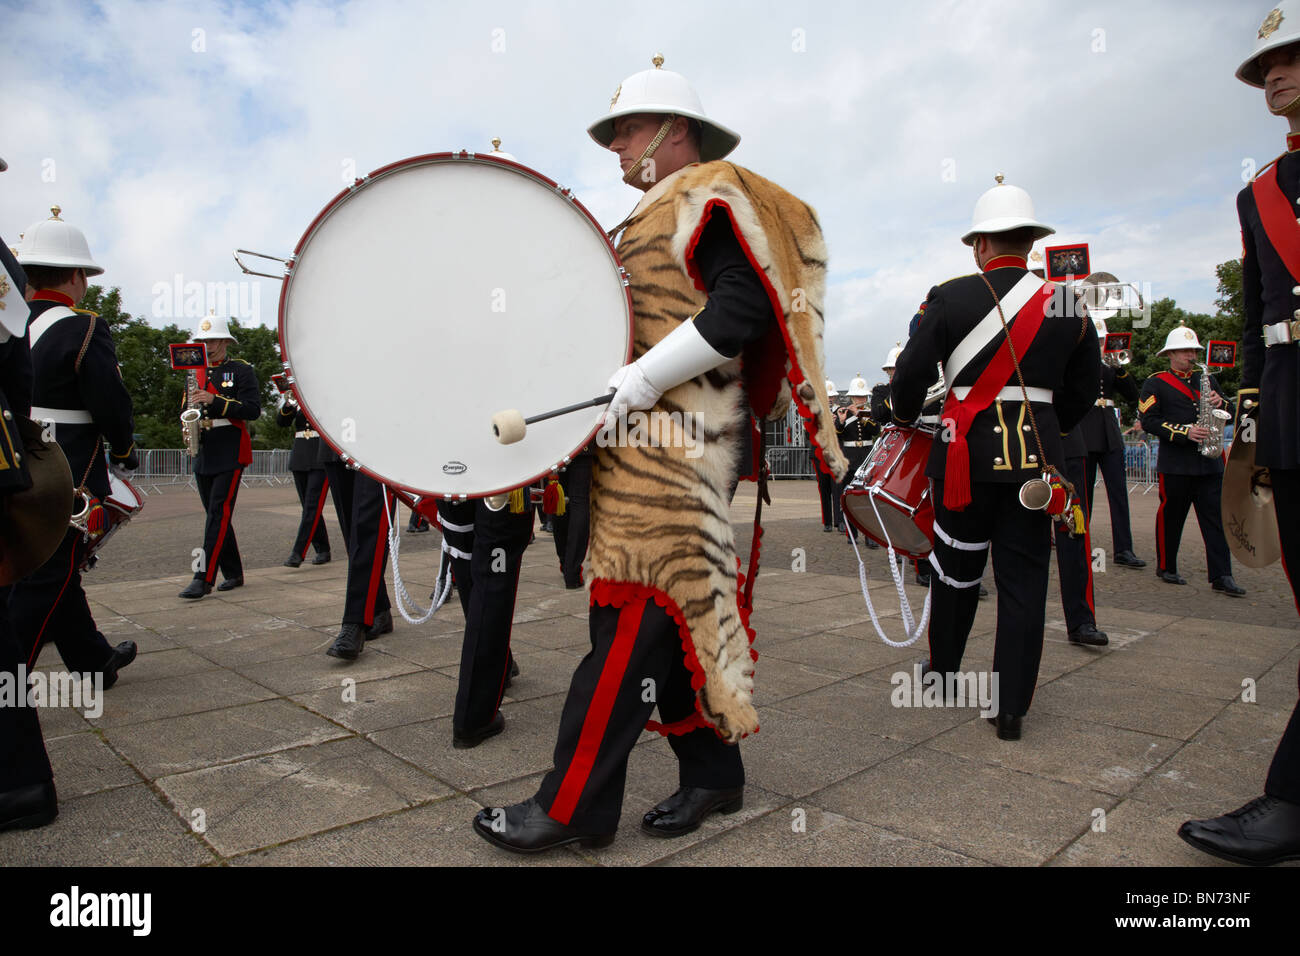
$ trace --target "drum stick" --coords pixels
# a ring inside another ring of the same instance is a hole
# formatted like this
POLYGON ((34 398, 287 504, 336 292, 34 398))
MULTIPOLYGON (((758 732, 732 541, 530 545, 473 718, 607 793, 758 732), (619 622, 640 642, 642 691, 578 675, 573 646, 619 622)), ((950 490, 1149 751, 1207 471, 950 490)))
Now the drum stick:
POLYGON ((492 416, 493 434, 501 444, 511 444, 519 441, 525 436, 526 426, 576 411, 609 403, 613 397, 613 393, 607 393, 579 403, 535 415, 525 419, 518 411, 513 409, 501 411, 492 416))

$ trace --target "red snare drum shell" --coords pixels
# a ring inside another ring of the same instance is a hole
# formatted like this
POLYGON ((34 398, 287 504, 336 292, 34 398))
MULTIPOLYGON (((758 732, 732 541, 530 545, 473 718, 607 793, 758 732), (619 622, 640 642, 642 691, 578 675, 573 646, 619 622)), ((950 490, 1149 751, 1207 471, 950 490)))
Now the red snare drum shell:
POLYGON ((892 545, 897 553, 917 559, 926 558, 932 549, 934 513, 929 480, 925 473, 936 430, 930 427, 902 428, 890 425, 886 427, 853 481, 842 496, 842 511, 853 526, 872 540, 882 545, 892 545))

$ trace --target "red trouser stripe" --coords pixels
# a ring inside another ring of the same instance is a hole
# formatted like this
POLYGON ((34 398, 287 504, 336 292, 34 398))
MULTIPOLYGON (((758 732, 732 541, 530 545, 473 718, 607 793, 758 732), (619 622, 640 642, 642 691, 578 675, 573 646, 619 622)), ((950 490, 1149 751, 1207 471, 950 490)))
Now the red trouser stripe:
POLYGON ((1085 515, 1085 531, 1084 531, 1086 579, 1085 599, 1095 621, 1094 581, 1090 535, 1091 497, 1093 486, 1079 490, 1082 496, 1085 515))
POLYGON ((646 598, 627 603, 620 612, 615 637, 607 656, 581 730, 579 741, 548 815, 568 826, 593 768, 620 688, 629 662, 646 605, 646 598))
POLYGON ((370 627, 374 620, 374 610, 379 588, 382 584, 384 565, 384 551, 387 544, 392 503, 392 497, 385 485, 383 492, 382 514, 379 524, 379 530, 376 541, 362 622, 364 626, 370 627))
POLYGON ((1156 518, 1156 541, 1158 552, 1158 570, 1168 570, 1166 563, 1166 558, 1164 516, 1166 501, 1166 494, 1164 478, 1163 474, 1158 474, 1158 484, 1160 500, 1156 518))
POLYGON ((214 554, 206 556, 207 564, 204 579, 209 584, 214 583, 218 565, 218 561, 232 516, 232 500, 237 492, 242 474, 242 468, 234 470, 228 491, 222 507, 222 516, 218 534, 214 548, 214 554))
POLYGON ((328 495, 329 485, 327 477, 323 482, 319 499, 315 511, 315 516, 308 536, 304 543, 300 557, 305 559, 309 547, 311 547, 315 534, 320 522, 326 500, 328 495))
POLYGON ((68 585, 76 570, 78 562, 77 549, 74 543, 67 576, 55 600, 46 615, 35 637, 27 664, 29 670, 35 666, 35 662, 43 643, 43 635, 50 619, 59 605, 68 585))

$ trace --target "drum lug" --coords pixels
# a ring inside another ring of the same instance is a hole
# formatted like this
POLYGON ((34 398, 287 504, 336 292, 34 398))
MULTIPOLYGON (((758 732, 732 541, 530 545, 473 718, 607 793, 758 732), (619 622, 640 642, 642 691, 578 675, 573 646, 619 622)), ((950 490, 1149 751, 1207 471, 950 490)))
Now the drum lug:
POLYGON ((348 187, 349 192, 352 193, 363 186, 369 179, 369 173, 365 176, 357 178, 348 187))
POLYGON ((624 267, 620 265, 617 270, 620 276, 623 285, 626 287, 630 285, 630 278, 624 267))
POLYGON ((561 186, 557 184, 554 188, 556 192, 562 196, 567 200, 571 202, 575 201, 575 196, 569 187, 561 186))

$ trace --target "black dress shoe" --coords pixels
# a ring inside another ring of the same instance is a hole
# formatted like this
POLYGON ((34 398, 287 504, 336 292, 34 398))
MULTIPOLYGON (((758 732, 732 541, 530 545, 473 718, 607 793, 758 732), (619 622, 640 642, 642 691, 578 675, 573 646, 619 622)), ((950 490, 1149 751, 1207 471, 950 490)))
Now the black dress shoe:
POLYGON ((1136 568, 1144 568, 1147 562, 1137 557, 1130 549, 1116 553, 1113 562, 1121 566, 1136 568))
POLYGON ((291 568, 297 568, 301 566, 303 562, 303 557, 296 552, 290 554, 283 563, 283 566, 291 568))
POLYGON ((488 739, 501 733, 505 725, 504 716, 499 710, 487 726, 461 733, 453 728, 453 748, 458 749, 472 749, 488 739))
POLYGON ((515 677, 519 676, 520 669, 516 661, 511 654, 510 662, 504 687, 505 689, 509 689, 512 685, 515 677))
POLYGON ((1187 821, 1179 828, 1178 835, 1189 845, 1219 858, 1242 864, 1262 866, 1300 858, 1300 804, 1265 795, 1251 801, 1239 809, 1213 819, 1187 821))
POLYGON ((1157 575, 1159 579, 1167 583, 1178 585, 1186 585, 1186 580, 1176 573, 1164 570, 1158 570, 1157 575))
POLYGON ((1242 597, 1246 595, 1246 590, 1237 585, 1231 575, 1226 575, 1213 582, 1212 586, 1213 590, 1235 597, 1242 597))
POLYGON ((915 583, 922 587, 929 587, 931 582, 930 574, 924 574, 917 573, 915 576, 915 583))
POLYGON ((376 615, 370 627, 365 629, 367 641, 368 640, 393 632, 393 621, 391 610, 384 610, 376 615))
POLYGON ((985 718, 996 727, 997 738, 1004 740, 1021 740, 1022 715, 999 714, 995 717, 985 718))
POLYGON ((864 544, 868 550, 878 550, 881 546, 873 540, 864 536, 864 544))
POLYGON ((54 820, 58 813, 57 798, 53 780, 42 782, 0 792, 0 831, 30 829, 43 826, 54 820))
POLYGON ((312 565, 322 565, 331 562, 331 555, 330 551, 323 551, 316 554, 312 561, 312 565))
POLYGON ((829 525, 824 525, 823 527, 823 531, 826 532, 830 532, 834 529, 829 525))
POLYGON ((106 691, 116 683, 119 670, 133 662, 137 654, 137 645, 132 641, 125 641, 116 645, 102 669, 103 677, 103 686, 106 691))
POLYGON ((642 831, 651 835, 668 838, 680 836, 698 829, 705 817, 714 811, 726 814, 734 813, 743 807, 743 787, 739 788, 717 790, 683 786, 644 815, 641 824, 642 831))
POLYGON ((476 833, 495 846, 518 853, 537 853, 563 845, 577 843, 585 847, 603 848, 613 842, 615 833, 591 833, 559 823, 546 814, 533 797, 525 802, 506 807, 485 808, 479 811, 473 822, 473 828, 476 833))
POLYGON ((334 642, 326 652, 328 656, 350 661, 357 659, 364 647, 365 638, 361 626, 353 623, 344 623, 334 642))
POLYGON ((211 584, 196 578, 181 592, 179 593, 179 597, 189 599, 199 599, 210 593, 213 588, 211 584))
POLYGON ((1068 632, 1068 639, 1071 643, 1092 646, 1108 646, 1108 637, 1106 633, 1098 630, 1094 623, 1087 623, 1077 629, 1068 632))
POLYGON ((217 590, 221 592, 229 591, 244 585, 244 577, 241 575, 224 580, 221 584, 217 586, 217 590))

